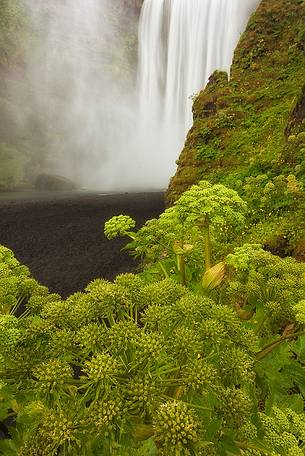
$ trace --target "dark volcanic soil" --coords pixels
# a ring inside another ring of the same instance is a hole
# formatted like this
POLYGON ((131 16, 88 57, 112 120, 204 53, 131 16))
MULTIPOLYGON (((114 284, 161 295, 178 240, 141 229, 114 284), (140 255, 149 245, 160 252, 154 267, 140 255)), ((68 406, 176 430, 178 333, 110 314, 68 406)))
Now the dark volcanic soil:
POLYGON ((135 271, 137 264, 127 252, 121 252, 121 248, 127 243, 125 239, 106 240, 103 234, 104 222, 114 215, 125 214, 132 216, 140 227, 146 220, 158 216, 164 208, 163 193, 153 193, 121 194, 105 195, 96 193, 44 194, 0 195, 0 243, 12 249, 18 259, 29 267, 33 276, 40 282, 49 287, 50 291, 59 293, 65 297, 74 292, 81 290, 94 278, 101 277, 112 280, 117 274, 124 272, 135 271))

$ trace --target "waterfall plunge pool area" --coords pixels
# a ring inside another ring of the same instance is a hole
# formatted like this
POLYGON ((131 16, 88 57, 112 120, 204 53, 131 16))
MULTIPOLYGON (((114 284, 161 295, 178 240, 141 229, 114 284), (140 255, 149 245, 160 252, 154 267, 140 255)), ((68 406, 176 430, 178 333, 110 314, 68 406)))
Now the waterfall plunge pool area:
POLYGON ((123 214, 129 215, 135 219, 138 227, 142 226, 146 220, 157 217, 164 209, 164 192, 123 193, 107 194, 101 192, 79 192, 4 192, 0 193, 0 243, 13 250, 16 257, 20 262, 28 266, 33 277, 54 292, 66 297, 75 292, 83 290, 88 283, 96 278, 114 279, 117 274, 136 271, 139 263, 131 257, 129 253, 121 250, 126 243, 126 239, 118 238, 110 241, 104 237, 103 231, 104 223, 113 216, 123 214))

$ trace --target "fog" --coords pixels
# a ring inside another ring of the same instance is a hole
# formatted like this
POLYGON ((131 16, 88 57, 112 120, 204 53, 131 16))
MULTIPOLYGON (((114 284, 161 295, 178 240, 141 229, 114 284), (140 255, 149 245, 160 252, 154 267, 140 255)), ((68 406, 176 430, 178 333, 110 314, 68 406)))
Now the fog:
POLYGON ((84 188, 107 191, 122 190, 151 190, 165 188, 175 169, 175 161, 179 156, 186 133, 191 124, 191 97, 203 87, 212 71, 217 68, 229 70, 234 48, 251 12, 259 2, 255 0, 145 0, 139 30, 139 63, 137 69, 136 46, 132 44, 136 36, 137 19, 133 12, 128 18, 120 0, 25 0, 34 34, 27 47, 24 84, 12 84, 8 87, 20 108, 16 114, 18 135, 27 137, 27 145, 36 155, 33 173, 49 172, 70 178, 84 188))

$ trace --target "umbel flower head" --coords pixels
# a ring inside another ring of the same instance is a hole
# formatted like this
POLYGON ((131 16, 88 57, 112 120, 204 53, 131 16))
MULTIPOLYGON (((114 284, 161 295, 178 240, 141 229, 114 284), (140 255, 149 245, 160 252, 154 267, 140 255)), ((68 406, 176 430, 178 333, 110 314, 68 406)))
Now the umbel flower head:
POLYGON ((1 351, 5 352, 12 349, 21 341, 23 336, 21 329, 18 328, 19 322, 15 316, 11 315, 0 315, 0 347, 1 351))
POLYGON ((150 376, 146 375, 146 376, 135 377, 129 381, 126 387, 126 392, 125 392, 127 404, 130 413, 135 414, 141 413, 147 410, 152 411, 157 399, 157 388, 153 380, 150 376))
POLYGON ((140 329, 138 327, 134 322, 130 321, 122 321, 114 324, 110 329, 108 333, 109 341, 109 345, 111 348, 112 352, 116 352, 119 353, 127 349, 136 345, 138 338, 141 333, 140 329))
POLYGON ((189 410, 187 405, 180 401, 173 400, 165 403, 159 407, 154 422, 155 438, 164 447, 172 452, 167 454, 188 454, 187 447, 195 443, 199 437, 199 423, 191 410, 189 410))
POLYGON ((112 239, 118 236, 122 236, 127 234, 128 232, 134 228, 136 224, 134 220, 129 216, 123 215, 118 215, 120 216, 115 216, 113 217, 105 223, 104 229, 104 233, 105 235, 108 239, 112 239))
POLYGON ((95 356, 89 361, 88 360, 85 364, 84 372, 89 376, 87 377, 95 382, 103 381, 101 382, 108 382, 112 383, 116 381, 116 377, 120 374, 121 370, 121 366, 119 362, 110 355, 106 353, 104 354, 99 354, 95 356))
POLYGON ((67 381, 71 380, 73 377, 73 371, 69 364, 59 359, 55 359, 42 363, 32 370, 33 374, 36 380, 37 384, 39 388, 45 391, 53 391, 56 387, 60 387, 67 381))
POLYGON ((175 204, 175 208, 179 219, 192 224, 197 224, 207 218, 212 225, 218 226, 243 225, 244 221, 243 213, 245 212, 247 207, 245 202, 238 196, 237 192, 220 184, 213 185, 207 181, 200 181, 197 185, 193 185, 189 190, 185 191, 175 204))
POLYGON ((71 442, 75 441, 76 428, 75 424, 71 418, 67 414, 61 410, 50 409, 46 413, 42 424, 39 430, 39 432, 46 442, 47 441, 52 442, 54 448, 58 447, 66 443, 71 444, 71 442))
POLYGON ((216 384, 219 376, 217 369, 213 366, 203 359, 199 359, 194 361, 187 366, 184 373, 183 379, 185 386, 189 389, 198 390, 202 390, 203 388, 212 387, 216 384))
POLYGON ((112 399, 104 401, 97 401, 92 404, 88 411, 88 415, 85 419, 83 423, 89 425, 89 432, 103 434, 107 436, 116 429, 117 422, 121 420, 124 413, 124 409, 122 404, 119 399, 115 398, 116 399, 112 399))

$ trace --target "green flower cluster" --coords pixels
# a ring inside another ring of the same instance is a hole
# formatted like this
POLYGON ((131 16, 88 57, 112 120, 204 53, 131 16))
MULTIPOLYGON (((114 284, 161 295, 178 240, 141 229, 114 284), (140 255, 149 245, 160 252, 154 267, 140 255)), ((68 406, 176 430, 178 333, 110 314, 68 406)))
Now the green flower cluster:
POLYGON ((188 190, 175 202, 174 206, 167 209, 156 219, 149 220, 141 229, 133 233, 128 233, 129 227, 121 229, 119 223, 123 218, 114 217, 105 223, 105 233, 108 238, 112 238, 119 234, 129 234, 132 240, 127 246, 134 255, 145 259, 145 270, 148 275, 162 277, 179 276, 182 284, 186 282, 186 275, 191 276, 191 280, 200 280, 204 264, 206 269, 210 268, 211 246, 217 247, 225 251, 227 243, 232 241, 244 224, 247 207, 245 203, 236 192, 220 184, 214 185, 206 181, 201 181, 196 185, 194 185, 188 190), (177 262, 177 257, 184 262, 177 262))
MULTIPOLYGON (((272 456, 300 455, 301 445, 305 438, 305 420, 302 408, 304 345, 302 337, 287 337, 276 335, 257 337, 252 320, 243 320, 232 306, 230 281, 223 284, 221 290, 206 296, 191 291, 169 278, 155 283, 147 283, 143 277, 124 273, 113 284, 100 278, 89 284, 84 293, 76 293, 64 301, 56 295, 30 295, 29 310, 20 318, 0 313, 0 328, 5 336, 9 330, 19 331, 20 337, 0 337, 1 355, 0 378, 3 416, 14 414, 18 439, 0 441, 0 454, 8 455, 10 445, 16 445, 16 454, 54 456, 59 454, 152 455, 190 455, 207 456, 230 453, 266 456, 262 449, 269 446, 272 456), (295 411, 279 408, 278 398, 291 401, 295 411), (268 357, 258 361, 265 344, 268 357), (273 352, 273 343, 276 348, 280 342, 280 348, 273 352)), ((242 249, 231 257, 231 276, 244 293, 254 289, 255 282, 263 285, 263 279, 285 281, 288 300, 296 316, 297 330, 302 331, 302 303, 293 306, 292 293, 297 294, 295 276, 301 278, 300 265, 292 261, 277 260, 256 246, 252 251, 249 246, 245 248, 252 260, 241 259, 242 249), (254 284, 249 287, 249 276, 254 284)))
POLYGON ((182 364, 192 359, 197 359, 200 354, 202 350, 202 343, 198 334, 195 330, 185 327, 182 327, 175 329, 172 335, 168 341, 168 352, 173 354, 179 361, 182 364))
POLYGON ((153 378, 148 375, 144 375, 146 376, 132 378, 128 383, 126 387, 125 398, 128 409, 131 414, 141 415, 145 415, 145 412, 152 412, 154 408, 158 402, 158 390, 155 383, 153 378))
POLYGON ((67 382, 73 378, 73 371, 69 364, 59 359, 55 359, 43 363, 34 368, 32 371, 33 376, 38 388, 39 389, 45 392, 53 392, 57 389, 61 387, 67 382))
POLYGON ((76 340, 80 347, 85 349, 90 352, 93 351, 98 351, 102 349, 104 345, 105 330, 97 323, 90 323, 79 330, 76 334, 75 340, 76 340))
POLYGON ((290 409, 282 409, 276 406, 273 406, 270 415, 260 413, 260 419, 263 430, 264 440, 269 447, 273 449, 276 455, 303 456, 304 454, 302 442, 303 444, 305 433, 305 419, 304 414, 299 414, 290 409))
POLYGON ((187 292, 186 288, 176 283, 170 279, 166 279, 161 281, 144 286, 141 291, 141 298, 146 302, 146 306, 151 305, 161 306, 175 304, 180 298, 184 296, 187 292))
POLYGON ((179 219, 184 222, 192 225, 202 223, 206 217, 210 224, 220 229, 226 230, 233 226, 243 226, 245 220, 243 215, 247 208, 246 203, 238 196, 237 192, 220 184, 213 185, 207 181, 200 181, 197 185, 193 185, 189 190, 185 191, 179 199, 175 203, 175 208, 179 219))
POLYGON ((18 319, 12 315, 0 315, 0 350, 4 353, 8 351, 12 350, 17 346, 19 342, 21 342, 24 336, 24 331, 20 327, 18 319))
POLYGON ((215 367, 209 363, 204 359, 200 359, 195 360, 186 367, 184 371, 184 375, 183 379, 185 388, 194 390, 195 391, 202 391, 207 388, 213 389, 219 381, 219 373, 215 367))
POLYGON ((246 422, 250 420, 251 410, 252 405, 251 400, 248 395, 245 391, 239 388, 226 388, 222 390, 221 402, 220 400, 217 410, 227 426, 232 427, 238 428, 246 422))
POLYGON ((189 450, 192 446, 199 438, 200 427, 199 422, 193 411, 188 409, 187 405, 179 401, 171 401, 163 404, 160 407, 157 411, 154 421, 155 438, 162 446, 164 451, 170 451, 170 454, 175 455, 184 455, 191 454, 189 450))
MULTIPOLYGON (((61 357, 65 359, 69 359, 69 354, 73 353, 75 349, 75 333, 68 329, 53 329, 49 337, 48 342, 49 351, 51 356, 57 357, 61 357)), ((73 359, 73 354, 70 358, 73 359)))
POLYGON ((134 229, 136 224, 134 220, 130 217, 125 215, 118 215, 120 216, 115 216, 113 217, 105 223, 104 229, 104 233, 105 235, 108 239, 112 239, 119 236, 123 236, 128 234, 128 232, 134 229))
POLYGON ((119 399, 115 400, 96 401, 88 410, 87 416, 81 423, 88 427, 90 433, 97 433, 104 436, 109 438, 109 434, 115 431, 118 426, 118 422, 123 421, 124 409, 119 399))
POLYGON ((234 305, 238 306, 242 303, 242 310, 250 312, 249 318, 253 317, 260 324, 262 333, 275 333, 289 324, 295 324, 297 319, 302 320, 300 312, 302 305, 296 306, 303 299, 305 292, 305 264, 298 262, 292 258, 286 258, 282 259, 265 251, 258 245, 248 245, 235 249, 234 253, 227 257, 227 264, 233 268, 230 280, 227 284, 226 292, 228 300, 234 305))
POLYGON ((95 382, 101 382, 105 384, 109 383, 111 384, 116 382, 117 378, 120 374, 122 369, 121 365, 118 360, 114 358, 108 354, 104 353, 105 354, 98 354, 91 358, 91 360, 85 362, 83 370, 85 372, 89 379, 95 382))
POLYGON ((9 249, 0 245, 0 312, 6 314, 13 312, 19 307, 24 307, 25 305, 32 296, 46 296, 48 292, 47 288, 40 285, 34 279, 30 278, 30 273, 27 267, 23 266, 19 262, 14 256, 13 252, 9 249))
POLYGON ((159 356, 161 352, 165 349, 165 339, 163 335, 158 333, 143 333, 136 339, 136 346, 142 359, 145 359, 145 357, 152 359, 159 356))
POLYGON ((220 354, 220 372, 222 379, 223 383, 227 385, 237 385, 242 382, 246 380, 250 382, 254 381, 255 374, 253 369, 254 367, 254 362, 253 357, 244 351, 239 348, 233 347, 228 347, 220 354))
POLYGON ((57 448, 67 443, 71 445, 76 439, 76 423, 62 410, 55 409, 51 409, 46 411, 43 417, 43 420, 38 431, 44 441, 50 441, 49 448, 53 448, 53 452, 57 448))
POLYGON ((109 330, 108 335, 109 345, 112 351, 116 353, 119 353, 135 347, 137 344, 138 337, 140 336, 141 332, 137 325, 131 321, 122 321, 114 324, 109 330))

